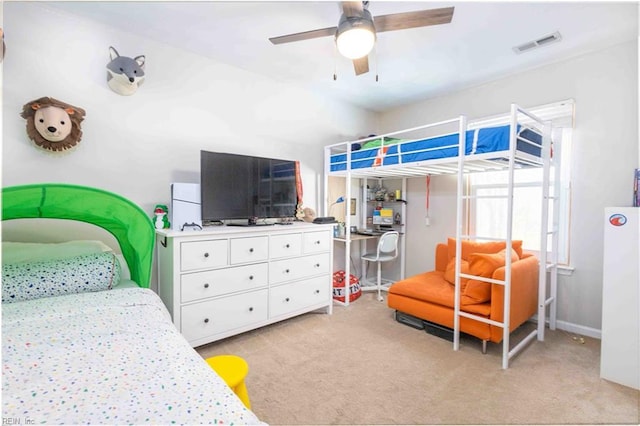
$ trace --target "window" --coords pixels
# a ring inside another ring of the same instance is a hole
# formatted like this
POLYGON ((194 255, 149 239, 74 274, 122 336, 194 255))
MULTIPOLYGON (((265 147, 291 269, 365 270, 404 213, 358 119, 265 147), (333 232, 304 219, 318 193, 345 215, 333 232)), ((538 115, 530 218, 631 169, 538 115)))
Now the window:
MULTIPOLYGON (((569 265, 570 162, 572 141, 573 101, 566 104, 557 104, 562 107, 542 118, 554 120, 554 130, 552 135, 554 155, 559 155, 560 159, 559 202, 549 202, 549 229, 557 228, 559 233, 558 261, 560 265, 569 265), (553 208, 559 208, 559 222, 553 227, 553 208)), ((491 198, 491 196, 507 195, 507 171, 491 172, 473 173, 469 175, 469 192, 472 197, 470 201, 468 221, 470 233, 479 236, 487 236, 506 238, 507 224, 507 200, 503 198, 491 198)), ((542 168, 514 170, 514 197, 512 223, 512 238, 522 240, 525 249, 535 252, 540 252, 541 215, 542 209, 542 168)), ((551 248, 551 237, 549 234, 547 242, 548 252, 551 248)), ((551 169, 551 179, 554 184, 555 171, 551 169)), ((533 114, 537 113, 534 107, 533 114)))

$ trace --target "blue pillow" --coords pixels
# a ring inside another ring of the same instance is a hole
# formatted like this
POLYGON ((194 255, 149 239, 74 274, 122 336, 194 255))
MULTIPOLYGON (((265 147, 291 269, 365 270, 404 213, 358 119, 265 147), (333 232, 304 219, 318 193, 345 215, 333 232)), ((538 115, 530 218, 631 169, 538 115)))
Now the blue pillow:
POLYGON ((2 264, 2 303, 9 303, 26 300, 77 293, 107 290, 118 284, 120 280, 121 271, 119 263, 115 255, 110 252, 105 252, 60 259, 28 263, 2 264))

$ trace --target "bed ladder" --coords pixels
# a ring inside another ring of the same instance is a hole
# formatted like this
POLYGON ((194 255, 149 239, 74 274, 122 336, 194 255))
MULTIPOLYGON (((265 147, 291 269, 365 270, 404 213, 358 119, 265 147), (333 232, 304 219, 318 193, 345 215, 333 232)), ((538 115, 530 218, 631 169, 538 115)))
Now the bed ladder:
POLYGON ((561 150, 558 146, 552 152, 551 130, 551 123, 547 122, 544 129, 542 158, 543 162, 542 205, 539 279, 537 336, 539 341, 544 341, 545 330, 547 318, 547 307, 549 307, 549 329, 556 330, 557 306, 557 288, 560 210, 560 176, 561 150), (549 225, 549 211, 552 207, 552 221, 549 225), (551 182, 551 167, 554 171, 554 178, 551 182), (551 237, 551 252, 549 253, 549 237, 551 237), (547 284, 549 284, 549 295, 547 295, 547 284))
POLYGON ((471 235, 463 230, 462 214, 464 207, 463 201, 468 199, 487 198, 474 195, 464 195, 461 183, 463 177, 465 156, 464 155, 464 141, 460 141, 461 146, 459 152, 459 169, 456 242, 456 269, 454 319, 454 350, 459 350, 460 332, 460 321, 462 317, 489 324, 501 328, 503 332, 502 345, 502 369, 508 368, 509 359, 522 349, 525 345, 535 337, 536 331, 527 337, 511 351, 509 351, 510 332, 509 328, 510 320, 511 278, 511 259, 512 237, 514 180, 515 154, 517 139, 517 119, 518 107, 512 103, 510 117, 507 191, 506 195, 495 195, 490 198, 507 200, 507 206, 506 239, 485 236, 471 235), (462 239, 497 240, 506 240, 505 265, 505 280, 498 280, 461 273, 462 239), (477 315, 461 311, 460 307, 461 293, 460 295, 461 278, 475 279, 492 284, 502 285, 504 289, 503 298, 504 302, 502 322, 497 321, 477 315))
MULTIPOLYGON (((546 306, 551 304, 552 324, 555 329, 555 297, 546 298, 547 269, 552 270, 551 293, 555 295, 557 259, 559 209, 554 207, 554 228, 549 232, 548 227, 549 199, 559 200, 558 185, 555 185, 554 197, 549 197, 551 153, 550 122, 544 123, 538 118, 523 110, 515 104, 512 104, 510 114, 510 132, 507 194, 484 197, 464 195, 463 179, 464 173, 465 147, 466 123, 466 118, 461 116, 458 164, 456 235, 456 271, 454 305, 454 350, 459 350, 460 338, 460 319, 463 317, 486 323, 501 328, 503 332, 502 345, 502 369, 508 369, 509 360, 516 355, 534 339, 543 340, 546 306), (542 154, 543 165, 541 239, 540 276, 538 286, 539 299, 538 310, 538 327, 521 340, 514 348, 510 350, 510 310, 511 288, 511 261, 514 185, 515 156, 518 137, 518 114, 523 114, 530 119, 543 125, 542 154), (473 198, 499 198, 507 200, 507 217, 505 269, 505 280, 498 280, 461 273, 462 239, 499 240, 504 239, 464 234, 463 229, 463 219, 464 201, 473 198), (460 310, 460 278, 473 279, 504 286, 503 322, 499 322, 460 310), (548 234, 553 237, 553 259, 550 264, 547 260, 547 244, 548 234)), ((555 167, 555 182, 559 182, 559 168, 555 167)), ((483 341, 483 353, 485 347, 483 341)))

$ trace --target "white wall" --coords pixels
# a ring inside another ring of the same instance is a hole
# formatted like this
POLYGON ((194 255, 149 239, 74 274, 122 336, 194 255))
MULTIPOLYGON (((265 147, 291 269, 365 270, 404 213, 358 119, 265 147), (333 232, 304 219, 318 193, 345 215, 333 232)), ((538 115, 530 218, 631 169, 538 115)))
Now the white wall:
MULTIPOLYGON (((601 326, 603 237, 603 207, 612 205, 629 206, 632 199, 632 170, 639 166, 638 117, 638 43, 633 41, 593 53, 507 77, 493 82, 387 112, 381 118, 381 132, 387 132, 466 114, 472 119, 508 112, 510 103, 515 102, 525 107, 544 104, 571 98, 575 100, 575 125, 572 159, 572 180, 570 262, 576 271, 570 276, 562 276, 559 281, 558 312, 559 326, 576 332, 597 335, 601 326)), ((437 243, 455 234, 455 177, 433 177, 431 184, 431 227, 424 226, 424 206, 425 182, 423 178, 410 180, 408 194, 407 275, 433 268, 433 249, 437 243)))
POLYGON ((318 190, 322 184, 323 146, 371 131, 375 124, 375 113, 327 100, 294 87, 106 26, 67 14, 38 3, 9 2, 4 4, 4 30, 7 49, 3 64, 3 186, 43 182, 61 182, 94 186, 125 195, 150 213, 156 203, 168 204, 170 182, 199 182, 199 150, 221 151, 297 160, 301 162, 305 204, 317 209, 318 190), (82 140, 74 152, 56 155, 36 149, 25 133, 25 120, 19 116, 24 104, 43 96, 49 96, 86 109, 82 140), (124 56, 146 55, 146 80, 136 95, 125 97, 112 92, 106 84, 106 65, 109 60, 108 47, 113 46, 124 56))
MULTIPOLYGON (((638 65, 636 41, 405 107, 383 114, 378 127, 373 113, 328 100, 266 78, 112 28, 49 9, 45 4, 10 2, 4 4, 4 26, 7 51, 3 64, 3 186, 49 181, 91 185, 122 194, 150 211, 155 203, 168 203, 170 181, 199 181, 199 150, 206 149, 301 160, 306 204, 316 208, 317 188, 322 182, 322 146, 377 131, 384 132, 405 128, 465 113, 472 118, 505 112, 512 101, 528 107, 573 97, 576 101, 576 125, 572 171, 571 263, 576 269, 574 275, 560 279, 558 319, 588 330, 600 329, 602 280, 602 208, 608 205, 630 205, 631 170, 638 165, 638 65), (63 155, 52 155, 36 149, 26 135, 25 120, 18 115, 26 102, 44 96, 50 96, 86 109, 87 115, 83 125, 83 137, 77 151, 63 155), (105 68, 110 44, 126 56, 147 55, 146 80, 136 95, 123 98, 107 88, 105 68)), ((433 267, 433 247, 453 232, 455 181, 448 177, 431 180, 431 227, 424 227, 424 179, 410 179, 408 193, 407 275, 433 267)))

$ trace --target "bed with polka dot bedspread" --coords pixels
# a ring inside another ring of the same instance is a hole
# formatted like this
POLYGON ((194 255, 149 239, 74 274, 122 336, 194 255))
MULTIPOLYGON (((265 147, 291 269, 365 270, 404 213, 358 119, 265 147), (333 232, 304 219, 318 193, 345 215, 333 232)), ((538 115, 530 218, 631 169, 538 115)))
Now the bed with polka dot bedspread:
POLYGON ((224 382, 191 347, 175 328, 163 303, 152 290, 140 288, 126 288, 45 298, 2 305, 2 416, 16 424, 132 424, 262 424, 255 414, 246 408, 224 382))

